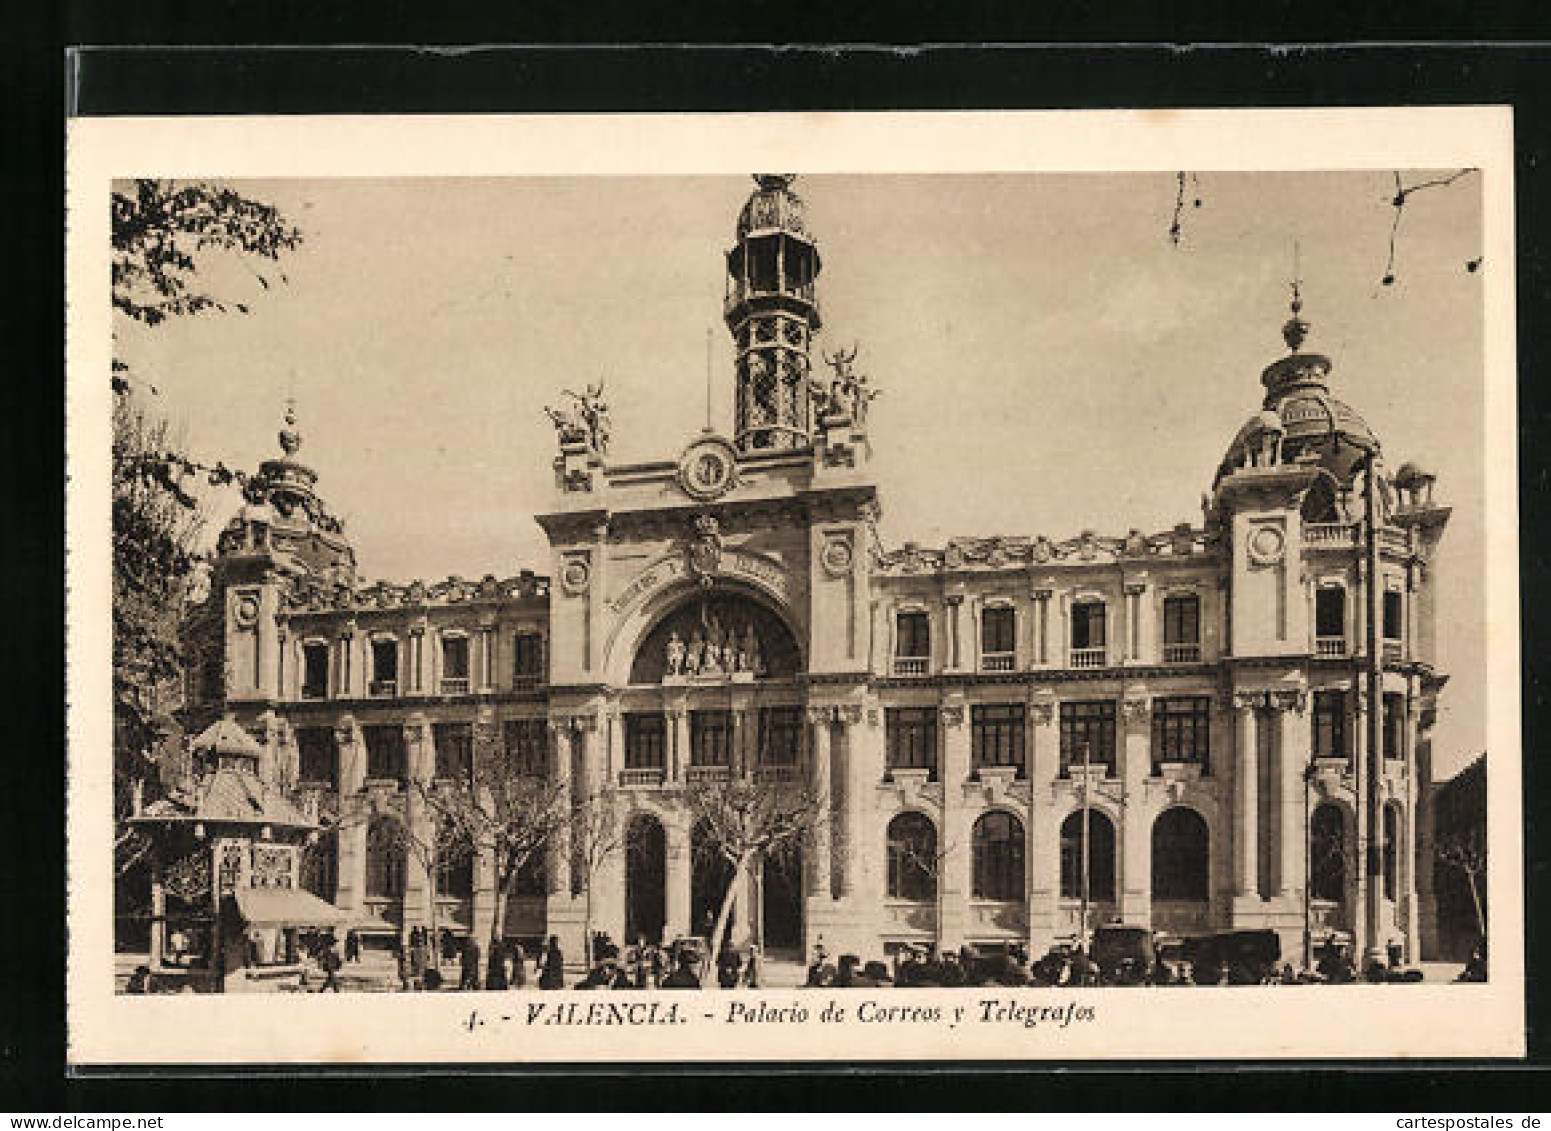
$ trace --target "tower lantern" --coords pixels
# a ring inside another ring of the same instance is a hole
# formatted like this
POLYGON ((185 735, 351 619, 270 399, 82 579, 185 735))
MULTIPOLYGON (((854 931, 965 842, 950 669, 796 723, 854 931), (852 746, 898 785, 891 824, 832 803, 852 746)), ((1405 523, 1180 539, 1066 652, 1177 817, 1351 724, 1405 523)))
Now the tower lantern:
POLYGON ((815 287, 821 264, 816 242, 807 229, 803 200, 790 189, 795 174, 756 174, 757 188, 739 214, 736 246, 727 253, 728 274, 724 316, 736 348, 735 445, 740 452, 806 448, 811 442, 812 425, 809 383, 811 337, 821 326, 815 287))

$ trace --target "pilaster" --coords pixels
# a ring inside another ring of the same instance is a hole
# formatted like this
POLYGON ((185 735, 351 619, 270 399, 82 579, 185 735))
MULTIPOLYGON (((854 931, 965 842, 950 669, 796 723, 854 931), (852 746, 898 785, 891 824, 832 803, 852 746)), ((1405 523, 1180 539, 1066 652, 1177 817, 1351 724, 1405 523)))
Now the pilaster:
POLYGON ((1143 800, 1146 780, 1150 773, 1150 701, 1144 693, 1132 692, 1121 703, 1123 732, 1122 777, 1124 804, 1122 808, 1119 847, 1121 856, 1119 913, 1128 924, 1147 924, 1150 920, 1150 877, 1151 832, 1143 800))
POLYGON ((950 695, 941 708, 941 729, 943 737, 943 825, 938 845, 939 943, 944 949, 962 946, 969 920, 968 900, 971 888, 971 815, 966 807, 965 788, 971 768, 970 725, 967 706, 961 695, 950 695))

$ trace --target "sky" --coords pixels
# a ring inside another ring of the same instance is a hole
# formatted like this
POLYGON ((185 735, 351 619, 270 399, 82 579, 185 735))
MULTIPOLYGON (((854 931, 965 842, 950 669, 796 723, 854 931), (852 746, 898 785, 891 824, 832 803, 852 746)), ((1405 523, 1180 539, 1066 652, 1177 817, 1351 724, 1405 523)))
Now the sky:
MULTIPOLYGON (((883 393, 869 417, 885 542, 939 545, 954 535, 1154 532, 1200 516, 1200 499, 1238 426, 1260 406, 1260 370, 1286 351, 1279 337, 1296 268, 1313 330, 1305 348, 1332 358, 1331 388, 1375 429, 1391 467, 1411 458, 1437 472, 1439 499, 1455 509, 1438 563, 1440 664, 1451 675, 1434 738, 1438 776, 1448 776, 1484 749, 1482 278, 1464 265, 1482 253, 1479 176, 1410 196, 1397 235, 1393 285, 1385 286, 1395 180, 1391 173, 1203 173, 1186 189, 1179 244, 1168 239, 1178 189, 1174 174, 814 175, 796 181, 824 260, 818 283, 824 323, 815 351, 860 345, 857 365, 883 393)), ((198 458, 251 468, 274 453, 286 397, 295 397, 305 460, 320 473, 319 493, 345 522, 364 577, 400 580, 548 569, 543 535, 530 516, 552 502, 553 427, 541 409, 565 388, 605 379, 613 417, 613 461, 671 459, 705 423, 709 329, 712 420, 730 430, 733 350, 721 317, 724 254, 752 182, 742 177, 253 180, 228 183, 279 208, 304 234, 264 287, 240 261, 205 261, 201 281, 251 312, 116 327, 121 355, 159 392, 155 399, 198 458)), ((210 530, 218 530, 239 500, 212 495, 210 530)), ((1407 185, 1434 174, 1403 171, 1407 185)))

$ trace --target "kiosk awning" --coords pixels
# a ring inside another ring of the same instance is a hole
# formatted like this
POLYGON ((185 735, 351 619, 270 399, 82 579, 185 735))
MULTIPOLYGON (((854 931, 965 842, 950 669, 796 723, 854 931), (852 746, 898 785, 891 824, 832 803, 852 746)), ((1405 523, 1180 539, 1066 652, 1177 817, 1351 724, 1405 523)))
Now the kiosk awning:
POLYGON ((331 904, 308 892, 282 888, 243 888, 235 892, 238 909, 243 918, 252 925, 266 927, 325 927, 340 926, 346 923, 348 915, 331 904))

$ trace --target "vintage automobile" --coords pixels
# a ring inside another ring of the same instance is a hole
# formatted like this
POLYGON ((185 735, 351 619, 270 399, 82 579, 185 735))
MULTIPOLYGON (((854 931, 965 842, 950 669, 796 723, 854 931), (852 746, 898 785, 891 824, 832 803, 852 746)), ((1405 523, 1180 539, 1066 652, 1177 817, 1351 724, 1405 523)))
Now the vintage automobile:
POLYGON ((1146 927, 1112 923, 1098 928, 1093 934, 1090 953, 1103 983, 1117 985, 1137 985, 1147 983, 1151 978, 1155 961, 1155 944, 1153 932, 1146 927))
POLYGON ((1192 968, 1192 979, 1198 984, 1219 984, 1226 980, 1232 984, 1259 984, 1275 974, 1281 956, 1280 937, 1273 929, 1229 931, 1185 940, 1184 953, 1192 968))

